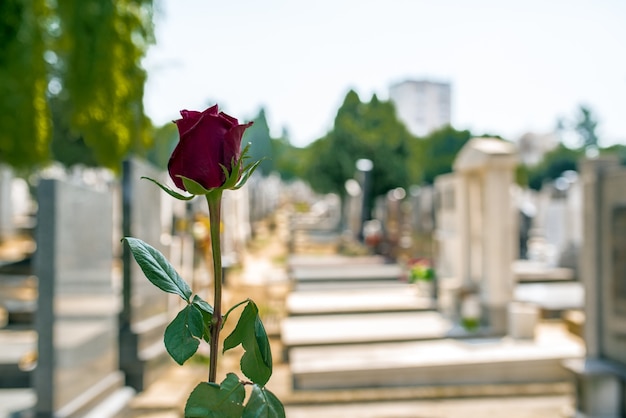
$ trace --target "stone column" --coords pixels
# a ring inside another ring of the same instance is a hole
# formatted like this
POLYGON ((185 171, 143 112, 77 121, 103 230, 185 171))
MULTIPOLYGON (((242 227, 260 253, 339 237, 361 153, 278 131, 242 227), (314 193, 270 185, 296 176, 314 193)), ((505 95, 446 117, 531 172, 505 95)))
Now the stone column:
POLYGON ((483 228, 484 233, 483 248, 483 266, 484 270, 482 292, 481 298, 485 314, 491 327, 501 332, 506 330, 506 311, 508 303, 512 300, 513 288, 513 280, 512 263, 515 258, 516 236, 515 220, 511 205, 510 188, 513 183, 513 173, 510 167, 495 166, 487 170, 484 175, 483 182, 484 201, 483 214, 484 223, 483 228))
POLYGON ((607 165, 606 161, 596 159, 594 160, 583 160, 580 164, 582 191, 584 197, 582 210, 585 221, 583 227, 583 237, 581 249, 581 254, 586 255, 581 258, 579 263, 580 275, 585 288, 585 316, 584 337, 588 357, 598 357, 600 353, 600 338, 599 334, 602 327, 601 322, 599 285, 598 281, 601 275, 600 264, 601 255, 600 246, 600 235, 601 229, 599 224, 601 205, 601 191, 598 186, 598 177, 602 176, 603 166, 607 165))
POLYGON ((457 222, 459 234, 459 240, 460 246, 458 254, 458 268, 456 271, 462 284, 467 284, 471 283, 470 264, 470 227, 468 179, 464 176, 456 176, 456 197, 457 195, 456 206, 457 222))

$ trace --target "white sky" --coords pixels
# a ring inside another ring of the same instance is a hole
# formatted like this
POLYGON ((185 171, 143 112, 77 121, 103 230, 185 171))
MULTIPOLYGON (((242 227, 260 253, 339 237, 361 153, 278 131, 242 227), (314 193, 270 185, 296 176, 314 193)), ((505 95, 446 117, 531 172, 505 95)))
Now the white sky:
POLYGON ((156 45, 151 48, 145 62, 149 74, 145 99, 146 111, 157 126, 178 118, 180 109, 201 110, 217 102, 222 110, 243 121, 251 120, 264 105, 272 133, 277 136, 285 126, 294 145, 303 146, 324 135, 332 126, 332 121, 349 88, 355 89, 363 101, 369 101, 373 93, 387 100, 389 84, 409 78, 451 82, 452 86, 452 124, 458 129, 470 129, 474 134, 493 133, 515 141, 524 131, 547 132, 553 129, 559 116, 574 119, 580 103, 590 105, 600 123, 598 130, 603 145, 617 142, 626 143, 626 0, 220 0, 156 0, 156 45))

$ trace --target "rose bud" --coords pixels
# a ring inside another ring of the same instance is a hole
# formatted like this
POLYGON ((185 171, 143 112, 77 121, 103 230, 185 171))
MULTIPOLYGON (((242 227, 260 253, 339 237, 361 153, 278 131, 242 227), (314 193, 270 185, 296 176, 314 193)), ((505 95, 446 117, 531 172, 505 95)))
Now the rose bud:
POLYGON ((244 131, 253 123, 239 124, 237 119, 219 111, 217 104, 202 112, 185 110, 180 111, 183 118, 175 121, 179 132, 180 139, 169 160, 168 167, 169 174, 174 183, 178 188, 187 191, 181 176, 195 181, 206 189, 211 189, 221 187, 227 178, 221 166, 224 166, 230 174, 237 165, 241 156, 241 141, 244 131))

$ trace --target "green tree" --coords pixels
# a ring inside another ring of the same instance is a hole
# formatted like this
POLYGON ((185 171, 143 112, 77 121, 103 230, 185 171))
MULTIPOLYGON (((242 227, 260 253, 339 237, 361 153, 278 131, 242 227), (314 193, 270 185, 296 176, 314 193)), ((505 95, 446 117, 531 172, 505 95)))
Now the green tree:
POLYGON ((408 188, 409 184, 408 171, 409 146, 411 142, 416 140, 396 117, 395 109, 392 103, 388 101, 380 101, 375 94, 371 100, 364 108, 362 122, 362 135, 363 141, 366 146, 363 151, 366 157, 373 161, 372 184, 372 192, 373 196, 383 195, 393 188, 399 187, 408 188))
POLYGON ((129 153, 142 153, 150 143, 150 122, 144 114, 142 103, 146 74, 140 63, 153 39, 152 14, 152 0, 4 0, 0 6, 0 39, 3 55, 0 67, 0 94, 2 98, 2 133, 0 139, 1 158, 12 166, 31 167, 48 159, 51 147, 53 158, 67 165, 77 164, 100 165, 118 169, 122 159, 129 153))
POLYGON ((374 95, 369 103, 362 103, 355 91, 349 91, 337 113, 332 130, 324 137, 313 143, 307 151, 308 165, 306 171, 306 177, 314 188, 321 192, 333 192, 345 196, 345 182, 356 175, 356 161, 360 159, 370 159, 373 163, 371 194, 372 199, 394 188, 408 186, 407 169, 408 150, 410 141, 414 140, 405 127, 396 117, 393 105, 389 102, 381 101, 374 95))
POLYGON ((358 158, 366 158, 359 149, 360 138, 359 121, 363 105, 355 91, 350 90, 347 94, 335 118, 333 130, 324 137, 317 140, 308 147, 308 164, 305 174, 306 178, 314 189, 324 193, 335 192, 342 196, 346 193, 344 187, 345 181, 353 177, 355 172, 355 163, 358 158))
POLYGON ((600 154, 604 154, 605 155, 610 154, 617 155, 622 165, 626 165, 626 145, 620 144, 615 144, 605 148, 600 149, 600 154))
POLYGON ((49 147, 51 136, 50 110, 46 100, 47 80, 46 65, 43 59, 46 48, 44 23, 48 20, 51 12, 45 0, 33 0, 29 2, 22 0, 1 0, 0 6, 0 162, 19 168, 27 168, 47 161, 49 157, 49 147))
POLYGON ((445 126, 420 140, 420 143, 412 148, 412 161, 417 161, 421 166, 421 177, 416 180, 420 183, 432 184, 437 176, 447 173, 452 172, 452 166, 458 153, 464 145, 468 142, 472 135, 469 130, 458 131, 450 126, 445 126))
POLYGON ((102 165, 116 169, 121 161, 129 152, 142 152, 150 143, 148 133, 150 124, 144 114, 142 103, 146 73, 140 63, 153 39, 152 16, 152 0, 64 0, 58 2, 58 13, 61 24, 61 32, 57 44, 60 58, 64 65, 60 81, 67 94, 67 120, 75 136, 80 136, 92 151, 96 161, 102 165))
POLYGON ((575 127, 575 129, 581 138, 582 147, 585 149, 598 149, 598 137, 596 133, 596 129, 598 124, 590 108, 581 104, 579 111, 579 115, 575 127))
POLYGON ((166 170, 171 155, 179 140, 179 132, 176 124, 170 122, 153 130, 154 145, 147 152, 146 157, 154 166, 166 170))
POLYGON ((299 148, 292 145, 290 141, 288 132, 284 129, 281 137, 273 139, 274 165, 275 169, 283 180, 292 180, 304 177, 304 168, 302 162, 306 160, 307 149, 299 148))
POLYGON ((253 121, 253 125, 248 128, 243 139, 243 143, 250 143, 249 155, 254 160, 262 160, 257 170, 265 176, 269 175, 274 169, 274 156, 273 143, 266 117, 265 110, 262 108, 256 117, 253 121))
POLYGON ((577 170, 578 166, 578 161, 585 155, 583 150, 569 148, 560 143, 559 146, 545 155, 541 163, 534 167, 528 169, 528 185, 531 189, 540 190, 543 185, 546 181, 554 180, 561 176, 564 171, 571 170, 577 170))

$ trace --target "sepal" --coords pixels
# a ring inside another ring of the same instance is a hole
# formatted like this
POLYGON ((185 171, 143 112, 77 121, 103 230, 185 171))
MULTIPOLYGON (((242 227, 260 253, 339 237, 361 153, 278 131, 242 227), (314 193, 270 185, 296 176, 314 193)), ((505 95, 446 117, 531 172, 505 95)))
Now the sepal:
POLYGON ((143 176, 142 179, 146 179, 154 183, 171 196, 179 200, 188 201, 196 197, 192 194, 191 196, 186 196, 179 193, 175 191, 155 180, 151 178, 143 176))
POLYGON ((205 195, 209 193, 215 189, 207 189, 203 186, 194 180, 181 175, 176 176, 181 179, 187 191, 193 195, 205 195))

